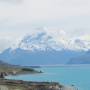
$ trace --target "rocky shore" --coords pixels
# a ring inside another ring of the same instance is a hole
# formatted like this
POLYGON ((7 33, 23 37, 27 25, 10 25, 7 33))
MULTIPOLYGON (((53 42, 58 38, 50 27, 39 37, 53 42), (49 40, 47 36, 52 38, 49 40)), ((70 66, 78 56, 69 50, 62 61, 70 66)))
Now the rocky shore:
POLYGON ((16 80, 5 79, 5 76, 14 75, 30 74, 37 74, 42 73, 42 71, 38 71, 32 68, 26 67, 21 67, 17 66, 19 67, 11 65, 3 62, 1 62, 0 67, 0 90, 78 90, 76 89, 72 86, 65 86, 56 82, 34 82, 30 81, 16 80))
POLYGON ((58 84, 60 83, 54 82, 33 82, 31 81, 27 82, 29 81, 16 80, 2 79, 0 79, 0 90, 77 90, 73 88, 75 87, 66 87, 62 85, 58 84))

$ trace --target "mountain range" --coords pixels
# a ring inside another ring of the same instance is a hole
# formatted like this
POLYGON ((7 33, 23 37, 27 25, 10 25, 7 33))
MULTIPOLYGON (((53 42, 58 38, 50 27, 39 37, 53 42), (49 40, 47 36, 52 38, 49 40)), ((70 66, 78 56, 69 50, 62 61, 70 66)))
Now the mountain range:
POLYGON ((82 37, 83 36, 79 37, 69 37, 66 32, 62 31, 64 30, 58 31, 55 32, 55 31, 50 32, 46 30, 44 31, 40 31, 29 34, 28 34, 24 36, 19 40, 18 41, 16 44, 14 43, 15 44, 10 47, 13 49, 15 49, 20 48, 26 50, 33 51, 37 51, 35 50, 39 51, 43 51, 52 50, 59 51, 63 49, 67 50, 80 51, 88 51, 90 48, 90 40, 82 37))
POLYGON ((87 51, 86 53, 77 57, 74 57, 69 60, 68 64, 90 64, 90 51, 87 51))
POLYGON ((47 33, 47 31, 43 31, 45 32, 38 32, 31 34, 26 35, 15 44, 9 48, 5 49, 0 55, 0 59, 8 62, 12 64, 21 65, 46 65, 63 64, 86 64, 90 62, 90 57, 88 52, 90 47, 90 41, 79 38, 71 38, 67 37, 65 32, 61 31, 56 33, 53 32, 47 33))

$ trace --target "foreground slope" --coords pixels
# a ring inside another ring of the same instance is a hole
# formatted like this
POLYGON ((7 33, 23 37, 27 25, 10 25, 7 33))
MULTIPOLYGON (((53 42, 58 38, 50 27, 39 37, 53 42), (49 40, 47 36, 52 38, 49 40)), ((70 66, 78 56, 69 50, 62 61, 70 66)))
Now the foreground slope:
POLYGON ((20 66, 13 65, 6 63, 2 61, 0 61, 0 78, 4 78, 6 76, 11 75, 15 75, 26 74, 30 74, 39 73, 43 73, 40 71, 38 71, 30 67, 20 66))

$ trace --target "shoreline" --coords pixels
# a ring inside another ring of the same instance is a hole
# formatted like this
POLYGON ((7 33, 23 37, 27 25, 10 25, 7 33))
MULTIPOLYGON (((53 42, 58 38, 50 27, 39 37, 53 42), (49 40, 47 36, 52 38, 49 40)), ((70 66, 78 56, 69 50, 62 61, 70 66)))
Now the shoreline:
MULTIPOLYGON (((0 66, 0 90, 75 90, 74 86, 70 85, 72 86, 67 86, 63 85, 58 82, 53 82, 55 81, 51 82, 43 82, 29 81, 18 80, 10 79, 6 79, 5 76, 9 76, 10 75, 15 76, 19 75, 34 74, 38 74, 43 73, 43 71, 28 67, 22 66, 23 67, 19 66, 21 67, 14 66, 9 64, 9 65, 4 63, 4 64, 0 66)), ((54 66, 56 66, 55 64, 54 66)))
POLYGON ((0 90, 75 90, 75 88, 71 86, 66 86, 62 85, 57 82, 36 82, 30 81, 16 80, 4 79, 0 79, 0 90))
POLYGON ((64 66, 68 67, 73 66, 71 67, 78 66, 90 66, 90 64, 58 64, 54 65, 40 65, 40 68, 45 67, 66 67, 64 66))

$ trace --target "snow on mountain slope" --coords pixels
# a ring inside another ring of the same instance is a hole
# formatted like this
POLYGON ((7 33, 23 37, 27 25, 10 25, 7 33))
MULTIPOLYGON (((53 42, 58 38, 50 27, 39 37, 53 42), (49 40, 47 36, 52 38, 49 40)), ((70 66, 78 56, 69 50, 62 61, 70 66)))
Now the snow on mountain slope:
POLYGON ((56 50, 56 51, 60 50, 67 47, 65 46, 68 44, 68 40, 65 36, 65 32, 61 30, 61 31, 58 30, 54 32, 55 31, 49 32, 46 30, 42 31, 34 32, 34 33, 29 35, 29 34, 25 36, 19 41, 17 45, 13 47, 12 45, 12 49, 19 48, 27 50, 32 50, 30 51, 37 50, 56 50))
POLYGON ((70 49, 76 50, 80 50, 87 51, 90 49, 90 41, 84 40, 80 38, 76 38, 76 39, 71 40, 70 45, 70 49))
POLYGON ((34 31, 25 35, 24 37, 22 34, 22 37, 17 39, 17 41, 15 40, 13 40, 14 44, 10 48, 6 49, 0 54, 0 58, 1 60, 5 60, 10 63, 18 65, 47 65, 62 64, 66 64, 70 59, 74 57, 78 57, 83 55, 83 53, 87 53, 82 51, 86 51, 90 49, 90 40, 85 38, 83 37, 85 36, 75 37, 77 38, 73 37, 69 37, 67 33, 62 30, 50 30, 46 29, 42 30, 43 29, 35 31, 34 31))
POLYGON ((46 29, 40 30, 38 30, 32 33, 25 35, 22 39, 21 37, 21 41, 20 39, 17 44, 12 46, 12 50, 17 49, 15 48, 20 48, 26 50, 32 51, 39 50, 44 51, 48 50, 52 50, 59 51, 63 49, 74 50, 82 50, 86 51, 90 49, 90 40, 88 40, 84 38, 82 38, 83 36, 75 38, 76 37, 72 38, 74 37, 68 37, 68 35, 62 30, 57 30, 59 29, 55 30, 49 30, 45 28, 46 29))

